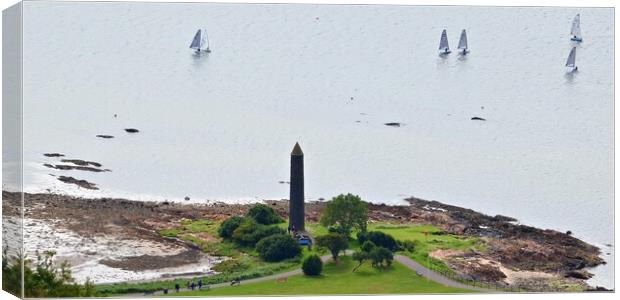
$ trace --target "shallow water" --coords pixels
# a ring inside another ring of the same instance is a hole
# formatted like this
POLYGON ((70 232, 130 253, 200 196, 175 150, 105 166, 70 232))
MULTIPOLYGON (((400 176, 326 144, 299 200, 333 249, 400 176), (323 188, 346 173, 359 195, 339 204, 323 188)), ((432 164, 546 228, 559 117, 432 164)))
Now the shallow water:
MULTIPOLYGON (((522 223, 571 232, 596 245, 612 244, 602 251, 613 255, 613 9, 449 7, 103 3, 50 3, 30 2, 24 3, 24 132, 25 183, 27 191, 51 191, 90 196, 113 195, 136 199, 207 200, 243 201, 288 198, 288 185, 277 182, 288 179, 290 150, 297 140, 305 151, 306 193, 309 199, 328 198, 343 192, 355 192, 368 201, 396 204, 409 194, 490 213, 517 217, 522 223), (97 173, 49 170, 41 164, 58 160, 43 157, 42 153, 59 152, 70 157, 100 162, 113 172, 97 173), (456 47, 461 28, 467 29, 471 53, 462 58, 455 52, 443 58, 436 55, 441 29, 446 28, 451 46, 456 47), (568 34, 574 14, 581 13, 583 44, 576 45, 578 72, 569 76, 563 66, 572 46, 568 34), (198 58, 187 48, 197 28, 207 27, 213 52, 198 58), (67 175, 97 183, 101 191, 91 192, 63 184, 48 174, 67 175), (123 132, 128 126, 142 130, 136 135, 123 132), (398 128, 382 125, 390 121, 405 124, 398 128), (114 139, 98 139, 97 134, 115 135, 114 139), (470 121, 475 115, 488 121, 470 121)), ((598 268, 593 283, 613 288, 613 256, 607 254, 608 265, 598 268)))

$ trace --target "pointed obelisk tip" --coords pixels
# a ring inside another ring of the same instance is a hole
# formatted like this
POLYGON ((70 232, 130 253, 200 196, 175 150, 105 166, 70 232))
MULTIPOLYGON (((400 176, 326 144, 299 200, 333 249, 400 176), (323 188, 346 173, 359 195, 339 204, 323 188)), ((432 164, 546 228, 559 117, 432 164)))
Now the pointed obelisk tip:
POLYGON ((303 152, 299 144, 300 143, 296 143, 291 153, 292 156, 302 156, 303 154, 303 152))

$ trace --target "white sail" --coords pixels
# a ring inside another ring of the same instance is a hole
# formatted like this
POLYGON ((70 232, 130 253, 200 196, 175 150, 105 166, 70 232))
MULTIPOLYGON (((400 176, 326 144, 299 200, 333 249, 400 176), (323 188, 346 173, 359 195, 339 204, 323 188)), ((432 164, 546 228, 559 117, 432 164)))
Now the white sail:
POLYGON ((576 41, 580 41, 582 40, 580 26, 580 14, 577 14, 574 18, 572 23, 571 30, 571 40, 576 41))
POLYGON ((466 31, 467 30, 463 29, 459 40, 458 49, 461 49, 465 51, 468 49, 468 45, 467 40, 466 31))
POLYGON ((446 53, 449 52, 449 46, 447 37, 447 33, 445 29, 442 32, 439 46, 439 50, 446 53))
POLYGON ((204 40, 203 42, 202 31, 203 30, 199 29, 198 30, 195 35, 190 46, 191 49, 195 49, 198 50, 203 48, 204 40))
POLYGON ((571 68, 575 68, 576 51, 576 47, 573 47, 569 55, 566 63, 566 67, 571 68))

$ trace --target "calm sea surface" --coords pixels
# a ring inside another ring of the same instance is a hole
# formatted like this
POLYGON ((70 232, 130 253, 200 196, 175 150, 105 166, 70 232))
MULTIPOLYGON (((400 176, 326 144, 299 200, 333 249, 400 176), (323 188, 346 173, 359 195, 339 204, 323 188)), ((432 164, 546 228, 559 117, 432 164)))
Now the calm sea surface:
POLYGON ((27 191, 49 191, 88 196, 112 195, 137 199, 181 200, 188 195, 193 203, 210 200, 241 201, 287 198, 289 169, 289 153, 297 140, 305 151, 307 199, 329 198, 343 192, 357 193, 368 201, 399 204, 410 195, 475 209, 486 213, 514 216, 524 224, 567 231, 601 247, 608 264, 597 269, 593 283, 613 288, 614 114, 613 9, 363 6, 110 3, 24 3, 24 152, 27 191), (58 161, 41 154, 56 151, 73 158, 97 161, 113 172, 56 171, 41 165, 58 161), (566 75, 564 64, 573 44, 569 39, 570 22, 576 13, 581 13, 583 43, 577 45, 578 74, 566 75), (461 57, 455 52, 442 59, 436 53, 441 32, 445 27, 451 47, 456 47, 461 29, 467 29, 471 54, 461 57), (213 53, 197 58, 188 47, 197 28, 206 26, 213 53), (97 183, 101 191, 91 192, 63 184, 49 174, 71 176, 97 183), (141 129, 137 135, 123 132, 128 127, 141 129), (388 122, 401 122, 401 128, 384 126, 388 122), (115 135, 114 139, 95 138, 97 134, 115 135), (470 121, 475 116, 488 121, 470 121))

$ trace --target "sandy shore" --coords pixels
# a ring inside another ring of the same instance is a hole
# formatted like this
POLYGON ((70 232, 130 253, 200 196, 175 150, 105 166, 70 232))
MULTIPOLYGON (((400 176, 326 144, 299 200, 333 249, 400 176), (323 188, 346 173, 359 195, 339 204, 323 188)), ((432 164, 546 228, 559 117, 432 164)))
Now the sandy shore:
MULTIPOLYGON (((58 257, 73 264, 73 272, 79 281, 88 277, 99 283, 109 282, 149 280, 173 276, 211 274, 211 267, 222 259, 205 255, 193 245, 176 239, 163 238, 156 230, 174 227, 183 219, 199 219, 221 220, 233 215, 245 214, 252 204, 227 204, 223 203, 193 204, 133 201, 122 199, 86 199, 53 194, 25 194, 25 231, 26 253, 30 256, 37 250, 56 249, 58 257)), ((541 279, 548 283, 586 286, 585 279, 591 276, 586 269, 603 263, 599 249, 567 234, 551 230, 545 230, 517 224, 516 220, 502 216, 487 216, 468 209, 447 205, 439 202, 410 198, 409 205, 397 206, 370 204, 369 210, 370 222, 432 224, 451 234, 482 238, 488 249, 480 253, 473 251, 461 252, 431 253, 437 258, 442 260, 463 277, 482 281, 528 287, 533 279, 541 279)), ((3 212, 6 226, 17 226, 19 193, 3 192, 3 212)), ((306 203, 306 219, 311 222, 318 221, 324 206, 323 202, 306 203)), ((288 201, 266 200, 282 217, 287 217, 288 201)))

